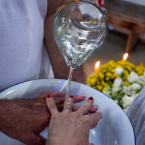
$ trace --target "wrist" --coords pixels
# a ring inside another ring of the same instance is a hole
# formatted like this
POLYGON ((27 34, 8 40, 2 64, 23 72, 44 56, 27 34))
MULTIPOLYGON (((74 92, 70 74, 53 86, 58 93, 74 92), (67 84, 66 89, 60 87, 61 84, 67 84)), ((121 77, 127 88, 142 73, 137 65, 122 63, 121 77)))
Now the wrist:
POLYGON ((78 145, 80 141, 80 139, 74 139, 71 137, 67 137, 61 136, 57 135, 59 136, 55 135, 57 136, 53 135, 49 135, 48 133, 48 138, 46 142, 46 145, 78 145))

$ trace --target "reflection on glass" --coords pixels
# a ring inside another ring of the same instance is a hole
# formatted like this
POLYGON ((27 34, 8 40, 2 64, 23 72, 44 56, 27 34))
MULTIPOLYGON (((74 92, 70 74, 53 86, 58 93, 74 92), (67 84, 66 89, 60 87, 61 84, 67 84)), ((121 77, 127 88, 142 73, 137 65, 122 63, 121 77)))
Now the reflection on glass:
POLYGON ((75 2, 70 2, 62 6, 56 14, 53 25, 53 34, 56 42, 67 64, 70 69, 70 72, 68 80, 67 93, 67 98, 69 94, 69 89, 73 70, 80 66, 83 63, 92 55, 92 53, 100 48, 106 39, 107 35, 108 26, 107 25, 106 16, 102 9, 100 8, 92 2, 82 1, 76 1, 78 2, 73 1, 75 2))

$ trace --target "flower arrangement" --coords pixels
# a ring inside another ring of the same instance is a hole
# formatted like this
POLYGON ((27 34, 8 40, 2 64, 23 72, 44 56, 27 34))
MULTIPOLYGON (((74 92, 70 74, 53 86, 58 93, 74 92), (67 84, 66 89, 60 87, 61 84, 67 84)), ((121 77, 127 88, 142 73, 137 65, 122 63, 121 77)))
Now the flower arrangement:
POLYGON ((108 63, 104 64, 99 67, 99 71, 95 73, 88 77, 88 82, 87 80, 88 85, 104 93, 114 100, 115 102, 125 110, 132 102, 137 95, 145 85, 145 67, 142 63, 138 66, 135 65, 128 61, 124 60, 121 60, 117 62, 113 61, 109 61, 108 63))

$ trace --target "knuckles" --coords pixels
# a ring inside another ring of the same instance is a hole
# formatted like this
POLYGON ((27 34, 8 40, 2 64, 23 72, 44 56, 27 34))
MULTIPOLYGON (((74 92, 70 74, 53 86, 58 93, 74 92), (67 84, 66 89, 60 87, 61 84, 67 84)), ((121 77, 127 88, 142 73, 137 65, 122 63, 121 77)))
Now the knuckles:
POLYGON ((87 117, 84 119, 84 124, 89 126, 90 128, 92 125, 90 119, 87 117))
POLYGON ((88 110, 86 106, 82 106, 80 111, 82 115, 83 114, 88 112, 88 110))

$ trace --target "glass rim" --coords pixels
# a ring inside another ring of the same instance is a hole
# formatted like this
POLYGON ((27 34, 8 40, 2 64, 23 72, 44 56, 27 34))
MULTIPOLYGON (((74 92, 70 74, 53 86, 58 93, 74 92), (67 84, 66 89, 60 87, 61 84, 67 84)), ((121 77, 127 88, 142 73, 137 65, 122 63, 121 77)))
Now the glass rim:
MULTIPOLYGON (((52 30, 54 30, 54 26, 55 20, 59 12, 63 10, 66 6, 72 3, 76 3, 83 2, 90 4, 91 4, 97 8, 98 10, 99 8, 99 10, 103 16, 104 20, 105 20, 106 30, 106 34, 108 34, 108 27, 107 16, 105 15, 103 9, 102 11, 102 7, 101 9, 95 2, 91 1, 83 0, 74 1, 76 0, 72 1, 71 1, 64 4, 58 9, 54 17, 52 25, 52 30)), ((107 38, 107 35, 106 36, 107 38)))

